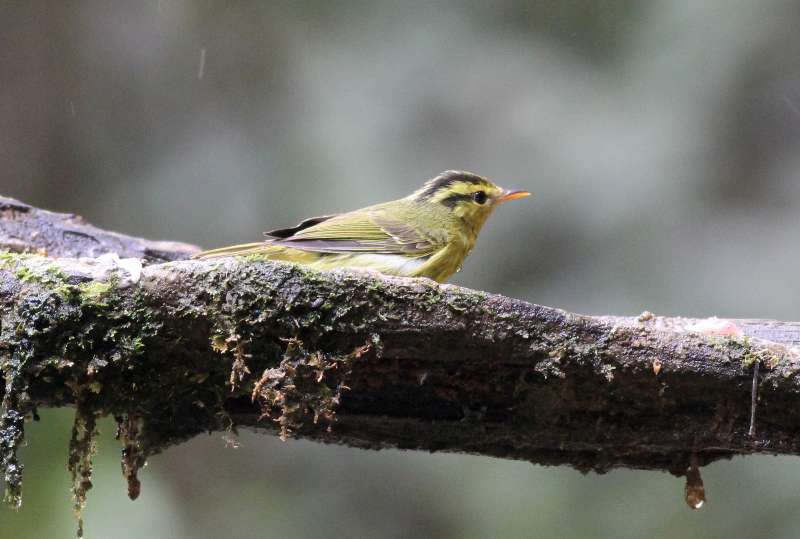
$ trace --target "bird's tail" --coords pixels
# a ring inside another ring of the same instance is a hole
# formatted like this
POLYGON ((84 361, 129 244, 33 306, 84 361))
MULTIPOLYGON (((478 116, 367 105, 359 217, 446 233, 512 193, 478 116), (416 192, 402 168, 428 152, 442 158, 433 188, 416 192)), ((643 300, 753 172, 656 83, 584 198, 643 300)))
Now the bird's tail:
POLYGON ((266 254, 275 249, 269 243, 263 242, 258 242, 254 243, 250 243, 230 246, 204 251, 193 256, 196 259, 206 259, 229 256, 236 256, 260 254, 266 254))

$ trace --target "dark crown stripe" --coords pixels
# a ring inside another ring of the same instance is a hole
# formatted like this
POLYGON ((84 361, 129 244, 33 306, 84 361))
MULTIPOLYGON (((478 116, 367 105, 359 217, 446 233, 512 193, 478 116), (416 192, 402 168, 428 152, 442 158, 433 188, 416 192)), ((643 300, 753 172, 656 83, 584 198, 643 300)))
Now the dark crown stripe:
POLYGON ((485 183, 485 179, 477 175, 468 172, 447 170, 428 182, 420 194, 420 198, 431 198, 437 192, 442 189, 450 186, 455 183, 460 182, 474 184, 478 184, 485 183))

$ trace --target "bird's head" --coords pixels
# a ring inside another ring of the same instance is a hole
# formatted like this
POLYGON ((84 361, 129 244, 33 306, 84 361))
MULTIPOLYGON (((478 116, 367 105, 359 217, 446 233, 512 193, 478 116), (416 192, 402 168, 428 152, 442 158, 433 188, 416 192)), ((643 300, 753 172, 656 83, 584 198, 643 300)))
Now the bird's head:
POLYGON ((529 192, 525 191, 505 189, 482 177, 469 172, 449 170, 442 173, 425 183, 423 187, 413 193, 410 197, 421 204, 429 204, 435 207, 444 207, 476 234, 487 218, 498 205, 508 201, 529 196, 529 192))

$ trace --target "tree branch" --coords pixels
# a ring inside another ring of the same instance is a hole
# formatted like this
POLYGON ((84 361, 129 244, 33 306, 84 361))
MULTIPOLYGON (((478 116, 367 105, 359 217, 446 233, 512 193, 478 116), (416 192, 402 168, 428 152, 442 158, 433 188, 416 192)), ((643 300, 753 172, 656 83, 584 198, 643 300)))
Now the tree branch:
POLYGON ((203 432, 251 427, 281 434, 374 449, 387 447, 480 454, 603 472, 616 466, 664 470, 681 475, 717 459, 752 453, 800 454, 800 383, 800 324, 758 320, 701 320, 643 315, 639 317, 582 316, 513 299, 421 279, 405 279, 343 270, 319 273, 297 266, 253 259, 184 260, 196 247, 144 240, 99 230, 73 217, 38 210, 10 199, 0 199, 0 244, 20 252, 46 251, 48 255, 0 254, 0 364, 6 379, 0 448, 9 485, 17 481, 15 449, 21 440, 22 417, 40 407, 76 406, 79 417, 72 469, 78 483, 87 476, 85 432, 92 432, 94 417, 116 416, 124 449, 123 463, 133 498, 138 492, 137 469, 147 456, 203 432), (757 364, 757 403, 750 398, 757 364), (757 404, 754 433, 750 436, 752 405, 757 404))
POLYGON ((167 241, 152 241, 102 230, 91 225, 79 216, 52 212, 36 208, 14 199, 0 196, 0 250, 7 250, 11 252, 38 252, 53 257, 96 257, 106 253, 116 253, 123 258, 131 257, 140 259, 146 264, 185 259, 200 251, 198 247, 182 243, 167 241))

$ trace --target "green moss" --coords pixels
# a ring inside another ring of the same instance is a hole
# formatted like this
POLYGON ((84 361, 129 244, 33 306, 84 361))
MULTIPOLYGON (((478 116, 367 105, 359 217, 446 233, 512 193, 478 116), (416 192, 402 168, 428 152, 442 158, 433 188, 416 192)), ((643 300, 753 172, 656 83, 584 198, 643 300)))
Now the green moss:
POLYGON ((107 295, 113 288, 115 283, 108 281, 94 281, 85 283, 78 285, 79 295, 82 301, 90 303, 97 303, 102 297, 107 295))
POLYGON ((280 438, 285 440, 295 432, 305 427, 321 422, 330 428, 335 420, 335 414, 354 362, 375 345, 370 342, 345 355, 336 355, 307 350, 300 339, 288 339, 281 363, 275 368, 266 369, 253 388, 252 399, 258 401, 261 407, 263 416, 271 419, 278 425, 280 438))
POLYGON ((82 512, 85 505, 88 490, 92 488, 91 476, 93 467, 92 460, 96 451, 97 425, 97 412, 81 403, 79 403, 75 416, 69 450, 68 467, 71 474, 73 499, 74 503, 73 508, 78 521, 77 537, 83 537, 83 525, 82 512))
POLYGON ((746 370, 753 368, 754 364, 759 361, 758 355, 754 349, 749 338, 745 335, 740 342, 734 340, 734 343, 739 345, 742 351, 741 360, 742 368, 746 370))
POLYGON ((262 262, 269 259, 266 254, 260 254, 256 253, 252 254, 237 256, 236 258, 246 263, 258 262, 262 262))
POLYGON ((28 253, 13 253, 9 251, 5 250, 0 250, 0 269, 10 269, 14 267, 21 262, 27 259, 34 257, 35 255, 28 253))
POLYGON ((485 300, 485 295, 478 293, 460 293, 457 295, 448 297, 447 302, 447 306, 452 310, 461 313, 471 311, 480 307, 485 300))
POLYGON ((122 469, 128 485, 128 495, 131 500, 137 499, 140 493, 141 486, 138 476, 138 470, 146 464, 146 455, 143 451, 141 443, 141 433, 145 427, 143 419, 129 414, 125 417, 117 417, 118 432, 117 436, 123 446, 122 455, 122 469))
POLYGON ((0 467, 5 485, 3 501, 11 507, 17 510, 21 505, 22 474, 24 466, 19 462, 17 451, 24 441, 24 414, 21 410, 20 394, 16 391, 8 391, 3 399, 2 415, 0 415, 0 467))
POLYGON ((15 276, 21 281, 26 283, 31 282, 35 279, 35 275, 31 269, 27 267, 23 266, 19 267, 15 270, 15 276))
MULTIPOLYGON (((23 467, 16 458, 16 450, 23 442, 24 417, 27 409, 24 401, 29 383, 30 367, 54 369, 52 377, 69 389, 55 397, 70 402, 87 401, 79 406, 70 452, 70 469, 73 474, 73 491, 77 514, 83 505, 90 482, 95 417, 102 411, 130 408, 119 396, 107 388, 114 387, 113 380, 98 377, 109 362, 141 356, 146 352, 146 339, 158 330, 150 319, 148 309, 134 300, 125 306, 115 291, 117 282, 113 276, 107 281, 73 285, 58 265, 41 256, 0 253, 0 267, 11 272, 21 281, 35 285, 24 292, 24 301, 15 302, 11 311, 6 314, 0 332, 0 358, 4 349, 12 352, 14 360, 0 360, 0 367, 8 383, 0 423, 0 471, 5 474, 7 503, 19 505, 23 467), (39 350, 59 351, 51 358, 38 357, 39 350)), ((137 378, 136 383, 146 385, 137 378)))
POLYGON ((42 285, 49 291, 67 301, 78 299, 83 303, 95 305, 101 303, 104 297, 116 287, 117 279, 113 275, 106 281, 93 281, 76 285, 69 283, 70 277, 56 264, 46 257, 32 254, 18 254, 6 252, 0 252, 0 269, 12 270, 16 278, 25 283, 42 285))
POLYGON ((432 287, 427 290, 420 299, 418 304, 427 311, 430 311, 434 309, 442 302, 443 296, 441 292, 438 287, 432 287))
POLYGON ((0 251, 0 268, 14 272, 16 278, 26 283, 36 283, 50 286, 65 283, 67 279, 67 275, 55 264, 48 258, 43 256, 27 253, 23 254, 11 253, 7 251, 0 251))
MULTIPOLYGON (((263 261, 260 256, 244 257, 253 264, 232 270, 224 265, 190 269, 193 285, 176 298, 170 292, 175 288, 156 278, 119 293, 115 279, 73 285, 57 266, 40 257, 0 254, 0 265, 44 286, 30 287, 0 330, 0 358, 4 348, 27 352, 12 369, 0 360, 5 375, 19 379, 17 395, 22 396, 27 383, 25 362, 48 371, 43 374, 65 389, 55 397, 80 406, 69 458, 77 511, 82 507, 90 484, 93 418, 110 413, 123 419, 135 411, 135 421, 122 428, 123 464, 130 492, 139 492, 136 471, 146 457, 177 441, 231 424, 223 406, 232 399, 253 397, 285 437, 315 425, 332 425, 341 394, 346 388, 351 366, 366 350, 366 346, 351 350, 331 349, 331 332, 362 332, 377 356, 383 346, 381 338, 370 326, 383 315, 372 311, 374 305, 386 306, 385 299, 398 294, 398 286, 378 278, 364 280, 345 274, 329 274, 291 264, 263 261), (210 345, 223 355, 218 362, 209 362, 197 351, 210 345), (41 349, 54 357, 36 357, 41 349), (264 374, 252 376, 250 370, 264 374)), ((444 296, 437 286, 411 287, 402 301, 412 301, 430 309, 441 309, 444 296)), ((469 310, 484 301, 482 294, 467 294, 447 301, 453 311, 469 310)), ((10 446, 15 449, 22 440, 10 424, 23 425, 19 414, 8 423, 10 446)), ((24 406, 16 401, 8 408, 24 415, 24 406)), ((170 268, 180 285, 181 268, 170 268)), ((547 373, 558 376, 557 367, 547 373)))
POLYGON ((766 346, 757 347, 752 344, 749 338, 745 336, 739 341, 743 349, 741 365, 743 369, 748 370, 752 369, 757 362, 772 369, 778 366, 782 359, 766 346))
POLYGON ((61 268, 55 265, 50 265, 45 268, 45 273, 49 278, 48 283, 63 283, 68 281, 69 277, 61 268))
POLYGON ((378 279, 372 279, 367 283, 366 288, 367 292, 371 294, 383 294, 387 289, 386 285, 382 280, 378 279))
MULTIPOLYGON (((33 357, 33 352, 30 347, 14 346, 19 340, 25 341, 40 334, 41 317, 36 317, 39 303, 46 301, 46 296, 30 302, 12 304, 12 308, 4 314, 3 323, 0 327, 0 368, 5 384, 5 390, 0 413, 0 472, 5 483, 4 501, 12 507, 19 507, 21 503, 22 477, 23 467, 17 456, 18 449, 24 442, 24 420, 33 408, 28 393, 30 378, 26 368, 33 357)), ((43 257, 27 254, 16 254, 5 251, 0 253, 0 269, 13 272, 15 276, 23 282, 51 281, 56 279, 53 273, 46 273, 44 268, 27 267, 31 261, 43 261, 43 257)))

